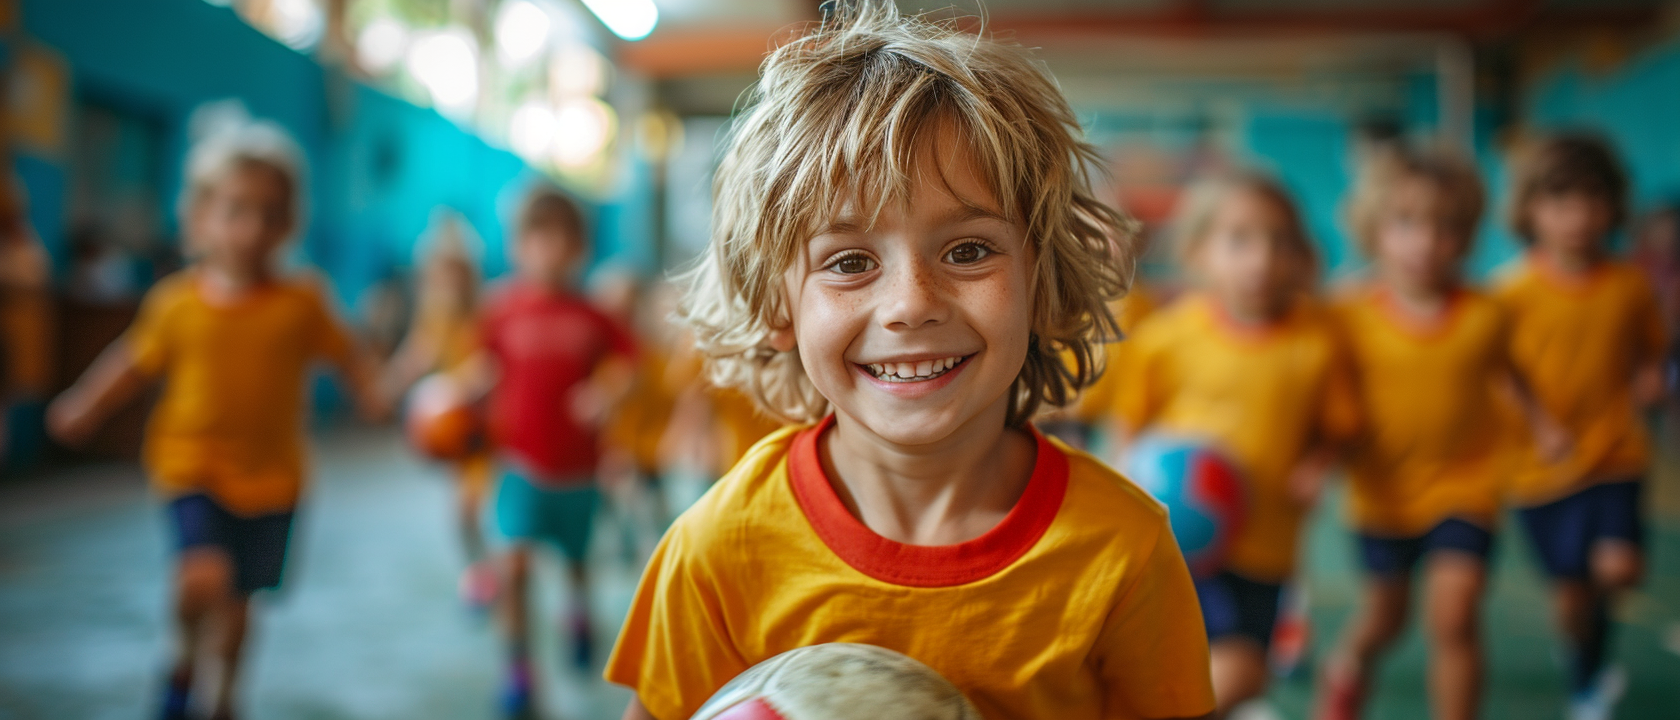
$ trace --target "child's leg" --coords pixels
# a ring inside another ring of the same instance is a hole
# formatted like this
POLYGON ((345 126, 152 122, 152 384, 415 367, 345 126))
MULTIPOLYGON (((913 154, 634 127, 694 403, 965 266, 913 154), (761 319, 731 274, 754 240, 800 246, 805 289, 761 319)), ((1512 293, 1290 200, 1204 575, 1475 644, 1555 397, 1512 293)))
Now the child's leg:
POLYGON ((1554 579, 1559 625, 1568 642, 1569 684, 1571 693, 1577 698, 1593 696, 1608 658, 1611 624, 1609 614, 1610 604, 1621 591, 1638 583, 1643 573, 1643 531, 1639 509, 1640 482, 1632 481, 1597 484, 1548 505, 1522 510, 1521 516, 1546 570, 1554 579))
POLYGON ((1378 662, 1405 628, 1410 607, 1411 573, 1404 572, 1389 574, 1369 574, 1364 582, 1359 606, 1326 664, 1320 686, 1318 718, 1358 718, 1378 662))
POLYGON ((1269 673, 1266 648, 1252 638, 1241 636, 1230 636, 1212 642, 1210 646, 1212 682, 1216 698, 1216 717, 1225 718, 1235 707, 1263 695, 1269 682, 1269 673))
POLYGON ((242 657, 249 621, 250 595, 241 593, 230 593, 223 598, 214 615, 218 623, 219 636, 215 643, 217 658, 221 668, 216 696, 216 706, 211 718, 215 720, 222 720, 233 717, 242 657))
POLYGON ((232 593, 233 578, 232 562, 224 550, 211 546, 195 546, 183 550, 177 565, 175 614, 177 637, 176 656, 172 665, 171 682, 183 685, 190 684, 199 653, 214 622, 216 612, 232 593))
POLYGON ((1360 558, 1365 578, 1358 610, 1343 632, 1324 668, 1316 702, 1316 717, 1326 720, 1359 717, 1378 662, 1404 629, 1409 614, 1413 571, 1424 552, 1427 536, 1394 538, 1360 533, 1357 539, 1360 558))
POLYGON ((1431 693, 1432 716, 1438 720, 1468 720, 1478 716, 1483 678, 1483 663, 1479 615, 1486 582, 1486 564, 1483 558, 1468 553, 1450 552, 1434 552, 1426 565, 1426 624, 1429 642, 1428 680, 1431 693))
POLYGON ((1196 587, 1210 641, 1211 673, 1217 708, 1216 717, 1225 717, 1232 709, 1263 694, 1270 680, 1268 652, 1282 591, 1282 585, 1252 580, 1227 571, 1198 580, 1196 587))

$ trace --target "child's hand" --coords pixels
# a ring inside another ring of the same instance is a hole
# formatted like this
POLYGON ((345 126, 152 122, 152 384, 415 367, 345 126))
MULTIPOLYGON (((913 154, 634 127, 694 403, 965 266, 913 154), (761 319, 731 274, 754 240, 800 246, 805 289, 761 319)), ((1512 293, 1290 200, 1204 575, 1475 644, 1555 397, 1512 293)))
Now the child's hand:
POLYGON ((1544 463, 1558 463, 1569 457, 1573 451, 1574 439, 1565 427, 1547 415, 1539 414, 1532 422, 1532 431, 1536 456, 1544 463))
POLYGON ((1318 501, 1335 460, 1334 455, 1327 451, 1319 450, 1311 453, 1293 468, 1288 478, 1288 487, 1292 498, 1300 507, 1307 508, 1313 506, 1318 501))
POLYGON ((1662 401, 1667 391, 1663 370, 1661 363, 1652 363, 1640 369, 1635 375, 1632 392, 1634 401, 1637 407, 1646 408, 1656 405, 1662 401))
POLYGON ((47 429, 50 435, 61 444, 70 447, 78 447, 88 443, 98 428, 98 421, 85 398, 72 391, 62 394, 48 405, 45 420, 47 429))

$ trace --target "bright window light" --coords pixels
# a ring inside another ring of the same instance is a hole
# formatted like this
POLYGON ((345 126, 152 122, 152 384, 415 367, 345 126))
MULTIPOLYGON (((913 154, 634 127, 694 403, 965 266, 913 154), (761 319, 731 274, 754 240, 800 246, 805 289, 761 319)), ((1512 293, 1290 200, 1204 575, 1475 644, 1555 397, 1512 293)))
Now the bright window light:
POLYGON ((431 93, 434 104, 441 110, 452 113, 471 111, 478 94, 478 59, 476 45, 468 31, 459 27, 451 27, 446 29, 419 34, 409 48, 405 63, 410 74, 431 93))
POLYGON ((644 38, 654 30, 658 20, 658 9, 652 0, 583 0, 584 5, 613 33, 624 40, 638 40, 644 38))
POLYGON ((594 162, 612 140, 616 130, 616 117, 611 108, 599 100, 592 98, 575 98, 561 104, 555 114, 555 133, 553 155, 555 162, 563 167, 582 167, 594 162))
POLYGON ((549 78, 551 90, 555 96, 562 98, 578 96, 599 96, 605 88, 607 79, 608 61, 592 48, 581 43, 568 43, 558 48, 551 57, 549 78))
POLYGON ((389 17, 378 17, 369 22, 358 35, 355 49, 358 62, 363 69, 373 73, 383 73, 389 70, 402 60, 409 41, 407 28, 401 23, 389 17))
POLYGON ((548 42, 552 23, 547 12, 528 0, 510 0, 501 5, 494 28, 498 57, 506 67, 522 67, 538 56, 548 42))
POLYGON ((270 8, 270 20, 274 34, 283 42, 294 49, 306 49, 314 46, 320 39, 323 27, 323 17, 321 9, 315 0, 274 0, 270 8))
POLYGON ((538 162, 547 158, 553 150, 557 128, 557 117, 551 106, 539 100, 530 100, 518 107, 511 116, 509 128, 509 141, 514 151, 529 161, 538 162))

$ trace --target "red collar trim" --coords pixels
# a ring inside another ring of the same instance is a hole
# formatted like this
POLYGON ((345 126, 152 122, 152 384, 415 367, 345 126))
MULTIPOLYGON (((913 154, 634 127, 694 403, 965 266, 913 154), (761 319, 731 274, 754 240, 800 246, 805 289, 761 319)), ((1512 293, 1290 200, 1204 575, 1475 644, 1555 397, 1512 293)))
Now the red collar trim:
POLYGON ((1281 315, 1266 322, 1257 324, 1238 321, 1219 300, 1210 296, 1203 296, 1203 302, 1216 327, 1224 331, 1227 336, 1246 342, 1263 342, 1281 334, 1288 325, 1292 323, 1299 309, 1299 301, 1292 301, 1289 308, 1281 315))
POLYGON ((846 564, 872 578, 886 583, 914 587, 949 587, 980 581, 1008 567, 1032 548, 1052 524, 1062 504, 1068 484, 1068 462, 1066 456, 1034 428, 1037 455, 1031 478, 1019 501, 998 525, 977 538, 956 545, 922 546, 900 543, 877 535, 846 509, 823 470, 817 444, 820 437, 835 424, 834 415, 795 436, 788 458, 790 482, 795 498, 820 540, 846 564))

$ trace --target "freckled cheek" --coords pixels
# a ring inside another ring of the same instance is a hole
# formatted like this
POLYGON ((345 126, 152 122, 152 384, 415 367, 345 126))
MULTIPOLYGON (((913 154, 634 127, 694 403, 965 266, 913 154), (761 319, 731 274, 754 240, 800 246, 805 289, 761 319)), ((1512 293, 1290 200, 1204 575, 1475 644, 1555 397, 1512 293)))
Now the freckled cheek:
POLYGON ((861 299, 854 294, 818 287, 810 287, 802 294, 796 311, 795 330, 799 340, 801 359, 808 373, 814 376, 837 379, 847 377, 849 372, 846 358, 847 350, 857 337, 868 318, 859 316, 863 312, 861 299))

